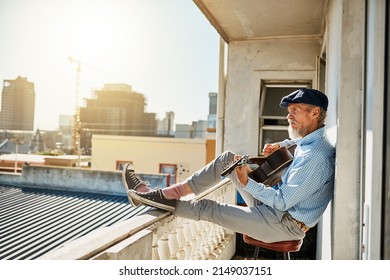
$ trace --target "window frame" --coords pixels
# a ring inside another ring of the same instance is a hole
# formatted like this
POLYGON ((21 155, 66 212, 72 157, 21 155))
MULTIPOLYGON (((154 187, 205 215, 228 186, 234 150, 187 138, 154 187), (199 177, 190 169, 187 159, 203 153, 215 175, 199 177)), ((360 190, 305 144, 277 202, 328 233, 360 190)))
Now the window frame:
MULTIPOLYGON (((264 115, 264 111, 267 94, 267 90, 271 88, 291 88, 292 90, 296 90, 300 88, 312 88, 313 81, 308 79, 309 80, 261 80, 260 92, 259 113, 259 134, 258 153, 261 154, 263 146, 266 144, 264 138, 265 131, 284 131, 288 132, 288 125, 277 124, 271 125, 265 124, 265 120, 276 120, 274 121, 286 120, 287 110, 285 116, 271 115, 264 115)), ((273 104, 270 106, 279 106, 279 100, 278 103, 273 104)), ((276 140, 271 142, 280 141, 280 138, 276 140)))

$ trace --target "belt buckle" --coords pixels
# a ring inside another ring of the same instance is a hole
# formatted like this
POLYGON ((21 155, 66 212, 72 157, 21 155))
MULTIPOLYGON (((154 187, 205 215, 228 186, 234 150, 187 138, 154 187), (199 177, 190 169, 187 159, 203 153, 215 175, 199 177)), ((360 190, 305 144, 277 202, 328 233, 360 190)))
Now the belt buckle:
POLYGON ((292 219, 299 228, 306 233, 306 232, 311 228, 307 226, 302 222, 292 217, 292 219))

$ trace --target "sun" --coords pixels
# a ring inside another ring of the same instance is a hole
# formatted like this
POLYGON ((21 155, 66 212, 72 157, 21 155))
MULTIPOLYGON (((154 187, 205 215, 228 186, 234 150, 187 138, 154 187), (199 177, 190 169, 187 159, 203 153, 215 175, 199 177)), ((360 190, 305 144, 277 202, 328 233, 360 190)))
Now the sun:
MULTIPOLYGON (((120 49, 120 46, 129 45, 128 40, 132 37, 129 33, 129 16, 125 7, 116 5, 115 2, 107 1, 71 1, 57 20, 57 34, 58 42, 57 46, 58 50, 64 58, 70 64, 76 62, 81 66, 80 81, 80 98, 89 97, 92 88, 100 87, 105 83, 112 82, 115 80, 116 64, 123 55, 124 49, 120 49)), ((77 65, 69 66, 76 70, 77 65)))
POLYGON ((61 21, 58 29, 64 43, 64 49, 70 53, 67 55, 90 61, 93 60, 98 60, 110 52, 113 44, 118 40, 120 27, 123 23, 118 22, 118 18, 115 17, 117 11, 115 11, 109 1, 99 2, 98 1, 92 5, 90 1, 77 1, 72 4, 64 15, 61 21))
POLYGON ((118 6, 109 1, 97 1, 92 5, 90 1, 76 1, 64 16, 59 29, 60 34, 63 38, 65 45, 71 53, 68 55, 78 56, 87 60, 104 61, 105 57, 114 55, 115 48, 119 45, 127 44, 123 41, 129 40, 129 27, 128 29, 130 15, 126 15, 126 8, 118 6))

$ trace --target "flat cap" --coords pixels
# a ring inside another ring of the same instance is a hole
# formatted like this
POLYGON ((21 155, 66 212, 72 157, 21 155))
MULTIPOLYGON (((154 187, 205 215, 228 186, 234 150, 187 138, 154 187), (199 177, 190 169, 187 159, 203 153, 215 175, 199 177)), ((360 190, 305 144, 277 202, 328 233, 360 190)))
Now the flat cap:
POLYGON ((328 99, 326 95, 320 91, 313 89, 306 88, 302 88, 302 89, 297 90, 282 98, 280 104, 281 107, 285 108, 289 105, 287 104, 296 103, 302 103, 320 107, 326 111, 328 106, 328 99))

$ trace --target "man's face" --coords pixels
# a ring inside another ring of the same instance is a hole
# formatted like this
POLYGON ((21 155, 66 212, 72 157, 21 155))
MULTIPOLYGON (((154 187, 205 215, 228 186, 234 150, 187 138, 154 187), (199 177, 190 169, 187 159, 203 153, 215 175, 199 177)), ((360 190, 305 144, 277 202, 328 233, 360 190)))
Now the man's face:
POLYGON ((313 131, 317 128, 317 117, 319 112, 318 108, 306 104, 298 103, 289 104, 287 109, 288 111, 287 119, 289 123, 289 135, 291 139, 301 138, 305 136, 313 131))

